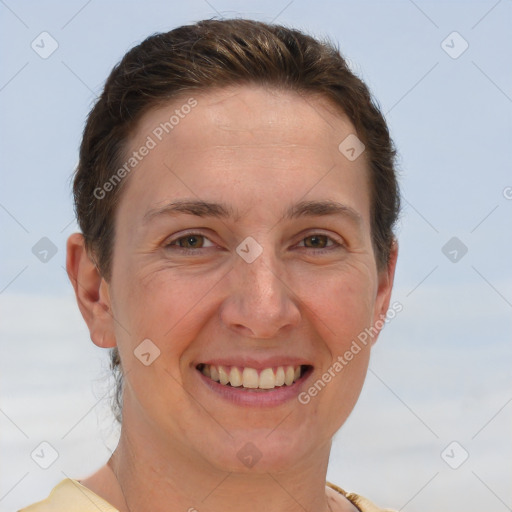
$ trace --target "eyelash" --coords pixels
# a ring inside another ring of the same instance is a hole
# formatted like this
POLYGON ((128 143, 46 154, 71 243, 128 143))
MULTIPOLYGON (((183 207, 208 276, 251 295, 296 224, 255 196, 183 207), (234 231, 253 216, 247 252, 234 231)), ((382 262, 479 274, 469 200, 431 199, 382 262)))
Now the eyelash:
MULTIPOLYGON (((320 254, 344 247, 343 243, 335 240, 333 237, 322 233, 313 233, 301 238, 300 243, 304 243, 306 239, 317 236, 326 237, 328 246, 319 249, 315 248, 301 246, 301 249, 305 249, 309 252, 320 254)), ((195 232, 189 232, 165 244, 165 248, 169 249, 175 246, 174 250, 178 250, 186 254, 197 254, 200 249, 209 249, 212 247, 200 248, 186 248, 180 247, 176 244, 181 240, 183 240, 189 237, 201 237, 213 244, 213 242, 205 235, 195 232)))

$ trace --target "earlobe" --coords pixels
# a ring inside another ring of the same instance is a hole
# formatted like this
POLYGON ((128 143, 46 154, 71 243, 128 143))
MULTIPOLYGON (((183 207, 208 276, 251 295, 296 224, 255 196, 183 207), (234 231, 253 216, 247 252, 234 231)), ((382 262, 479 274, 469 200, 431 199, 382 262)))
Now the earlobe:
POLYGON ((86 249, 83 234, 75 233, 68 238, 67 247, 66 269, 74 290, 79 309, 89 329, 91 339, 98 347, 109 348, 116 346, 109 293, 109 286, 101 275, 96 264, 91 258, 86 249))

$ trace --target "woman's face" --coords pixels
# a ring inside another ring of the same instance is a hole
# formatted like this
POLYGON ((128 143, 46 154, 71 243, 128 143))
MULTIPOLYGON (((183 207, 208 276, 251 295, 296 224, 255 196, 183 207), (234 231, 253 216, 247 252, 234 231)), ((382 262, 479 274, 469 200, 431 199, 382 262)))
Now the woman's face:
POLYGON ((145 114, 130 142, 130 173, 117 208, 111 282, 106 286, 113 318, 111 328, 120 351, 125 376, 124 427, 161 440, 161 449, 178 450, 190 459, 230 471, 266 471, 287 467, 326 448, 357 402, 367 369, 371 340, 366 345, 356 340, 387 312, 394 265, 378 273, 370 234, 370 203, 366 154, 354 159, 359 148, 351 137, 339 150, 340 143, 356 131, 348 120, 324 99, 246 86, 196 94, 145 114), (302 375, 294 384, 282 383, 283 378, 292 379, 298 366, 302 375), (212 379, 231 379, 232 386, 212 379), (266 389, 240 387, 239 377, 245 385, 266 389), (308 392, 320 378, 315 391, 308 392), (352 358, 344 354, 352 348, 352 358))

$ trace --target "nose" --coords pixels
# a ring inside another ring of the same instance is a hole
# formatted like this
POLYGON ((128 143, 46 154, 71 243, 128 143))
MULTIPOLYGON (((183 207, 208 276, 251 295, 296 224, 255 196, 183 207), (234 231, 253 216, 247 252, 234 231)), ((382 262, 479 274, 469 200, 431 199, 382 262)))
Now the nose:
POLYGON ((253 263, 248 263, 241 258, 237 258, 234 269, 228 274, 228 292, 221 308, 221 319, 224 325, 242 335, 247 337, 265 339, 272 338, 299 324, 301 317, 298 300, 293 291, 293 286, 282 262, 276 261, 275 257, 265 250, 253 263))

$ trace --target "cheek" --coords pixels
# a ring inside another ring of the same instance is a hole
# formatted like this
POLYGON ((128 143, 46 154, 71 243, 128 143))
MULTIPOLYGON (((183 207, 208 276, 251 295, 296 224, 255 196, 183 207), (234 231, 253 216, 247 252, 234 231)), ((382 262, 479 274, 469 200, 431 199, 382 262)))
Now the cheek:
POLYGON ((135 272, 121 281, 124 284, 117 289, 120 300, 116 309, 116 336, 123 366, 126 385, 125 403, 132 409, 139 409, 140 414, 144 411, 150 411, 150 416, 157 417, 172 403, 177 407, 183 398, 183 376, 180 370, 180 362, 187 349, 193 342, 209 317, 213 295, 208 293, 214 285, 214 279, 192 279, 177 272, 161 271, 142 274, 135 272))
POLYGON ((306 313, 312 318, 321 337, 325 341, 332 353, 344 351, 346 346, 362 332, 372 324, 375 295, 375 287, 373 281, 364 268, 341 268, 331 272, 315 273, 303 275, 296 286, 297 294, 304 305, 306 313))
POLYGON ((144 269, 144 275, 134 272, 130 280, 126 279, 122 292, 124 299, 122 311, 118 311, 120 323, 126 324, 127 329, 119 328, 120 344, 130 346, 132 351, 143 339, 150 339, 160 350, 160 364, 164 364, 174 374, 174 370, 182 354, 195 338, 215 308, 215 286, 222 278, 222 274, 193 276, 188 273, 163 268, 159 270, 151 269, 144 269))
POLYGON ((372 298, 373 290, 372 282, 362 278, 365 273, 359 274, 359 279, 352 274, 345 274, 338 272, 334 278, 324 280, 317 279, 312 281, 308 287, 310 293, 302 293, 303 300, 318 334, 328 354, 317 373, 316 378, 302 396, 304 401, 308 401, 309 412, 317 417, 329 418, 322 427, 326 436, 333 436, 347 419, 356 404, 364 383, 369 362, 371 346, 370 339, 365 332, 372 324, 373 302, 372 298))

